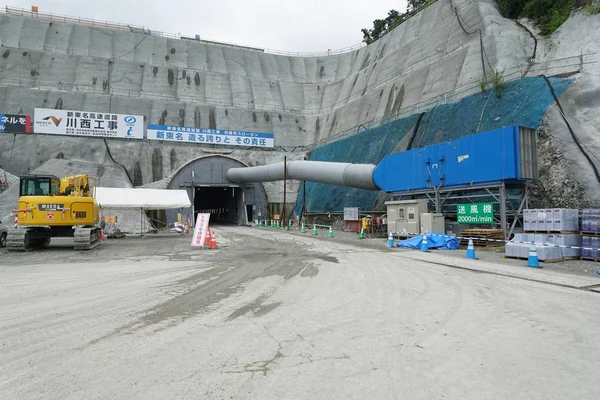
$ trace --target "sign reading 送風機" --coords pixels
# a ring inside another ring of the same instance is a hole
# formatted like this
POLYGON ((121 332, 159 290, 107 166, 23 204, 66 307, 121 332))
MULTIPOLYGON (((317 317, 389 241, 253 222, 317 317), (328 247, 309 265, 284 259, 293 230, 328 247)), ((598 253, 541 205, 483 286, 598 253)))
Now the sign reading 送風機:
POLYGON ((86 136, 116 138, 144 139, 144 127, 143 116, 98 112, 46 109, 36 108, 34 114, 34 133, 40 133, 77 136, 86 136))
POLYGON ((0 114, 0 132, 13 133, 31 133, 31 117, 29 116, 22 115, 4 114, 0 114))
POLYGON ((224 130, 171 126, 148 124, 147 129, 147 136, 148 140, 157 140, 172 141, 186 143, 213 144, 222 145, 259 147, 270 148, 274 147, 274 134, 255 132, 250 132, 230 130, 224 130))
POLYGON ((494 220, 493 203, 478 203, 474 204, 461 204, 457 205, 457 222, 460 224, 493 224, 494 220))

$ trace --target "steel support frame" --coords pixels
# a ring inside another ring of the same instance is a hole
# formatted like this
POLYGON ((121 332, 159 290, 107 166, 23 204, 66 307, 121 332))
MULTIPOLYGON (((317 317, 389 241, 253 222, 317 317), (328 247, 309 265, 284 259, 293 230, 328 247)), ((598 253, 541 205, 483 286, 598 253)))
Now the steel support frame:
POLYGON ((390 194, 392 200, 423 199, 427 199, 433 203, 436 213, 443 213, 448 217, 456 214, 455 210, 448 211, 448 208, 460 203, 475 203, 482 198, 487 199, 492 198, 499 207, 495 211, 495 220, 497 225, 502 229, 505 239, 510 238, 519 222, 523 227, 522 214, 522 210, 528 206, 528 193, 526 184, 510 184, 500 183, 502 184, 474 186, 454 188, 441 188, 422 191, 395 193, 390 194), (511 194, 507 191, 515 189, 520 190, 518 195, 511 194), (519 206, 515 208, 514 203, 519 204, 519 206))

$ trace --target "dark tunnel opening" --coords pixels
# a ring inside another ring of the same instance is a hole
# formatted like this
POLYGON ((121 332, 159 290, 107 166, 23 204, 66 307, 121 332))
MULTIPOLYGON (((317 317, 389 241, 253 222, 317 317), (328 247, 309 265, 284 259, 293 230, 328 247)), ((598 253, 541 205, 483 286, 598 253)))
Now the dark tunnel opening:
POLYGON ((239 197, 241 194, 241 189, 234 187, 196 187, 194 195, 194 214, 196 219, 198 213, 211 213, 211 223, 237 224, 239 211, 238 209, 239 197))

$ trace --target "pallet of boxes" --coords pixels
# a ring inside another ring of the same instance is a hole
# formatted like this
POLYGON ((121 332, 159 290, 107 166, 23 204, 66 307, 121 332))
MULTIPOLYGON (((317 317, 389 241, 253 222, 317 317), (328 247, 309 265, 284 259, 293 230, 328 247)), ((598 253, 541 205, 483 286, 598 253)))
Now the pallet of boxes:
POLYGON ((575 209, 528 209, 523 211, 524 232, 516 234, 512 242, 506 244, 506 258, 528 259, 529 250, 533 248, 537 249, 538 259, 545 262, 557 262, 581 258, 581 245, 582 241, 579 228, 579 211, 575 209))
POLYGON ((596 250, 600 248, 600 209, 584 209, 582 212, 582 222, 581 226, 582 244, 583 249, 582 251, 581 258, 585 260, 600 262, 600 250, 596 250))

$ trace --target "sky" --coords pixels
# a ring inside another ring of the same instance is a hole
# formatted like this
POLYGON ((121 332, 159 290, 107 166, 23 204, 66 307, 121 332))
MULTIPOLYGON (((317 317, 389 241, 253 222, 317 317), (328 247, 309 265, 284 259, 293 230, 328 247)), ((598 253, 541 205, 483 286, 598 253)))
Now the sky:
POLYGON ((402 12, 406 11, 406 1, 402 0, 225 0, 218 1, 196 0, 176 0, 171 2, 156 0, 8 0, 6 6, 30 10, 32 5, 38 6, 39 12, 130 24, 160 31, 192 37, 198 34, 204 39, 240 44, 267 49, 294 52, 324 52, 329 49, 336 50, 360 44, 362 40, 361 28, 372 28, 373 20, 385 18, 391 8, 402 12))

